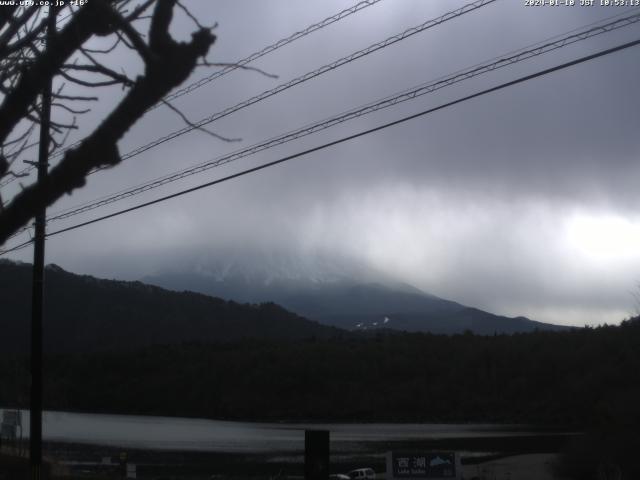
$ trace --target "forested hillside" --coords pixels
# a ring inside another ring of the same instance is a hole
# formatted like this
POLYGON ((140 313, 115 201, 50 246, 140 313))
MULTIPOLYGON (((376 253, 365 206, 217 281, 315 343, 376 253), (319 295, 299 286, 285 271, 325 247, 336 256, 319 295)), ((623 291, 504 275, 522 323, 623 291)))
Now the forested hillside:
MULTIPOLYGON (((174 292, 141 283, 98 279, 91 276, 74 274, 50 264, 46 269, 44 336, 45 352, 88 352, 140 348, 146 346, 198 341, 207 342, 225 342, 248 338, 279 339, 326 338, 341 334, 340 330, 307 320, 272 303, 255 305, 241 304, 190 292, 174 292)), ((2 310, 0 317, 0 351, 19 353, 28 351, 31 299, 31 265, 0 260, 0 303, 2 310)))
MULTIPOLYGON (((583 428, 592 425, 640 425, 640 320, 616 326, 561 332, 540 332, 507 336, 404 334, 380 333, 370 338, 292 341, 244 341, 225 345, 195 344, 153 347, 125 353, 83 354, 48 356, 46 363, 45 405, 50 409, 189 416, 236 419, 467 422, 500 422, 539 423, 583 428)), ((4 379, 0 405, 25 404, 27 383, 26 358, 4 355, 0 364, 0 377, 4 379)))

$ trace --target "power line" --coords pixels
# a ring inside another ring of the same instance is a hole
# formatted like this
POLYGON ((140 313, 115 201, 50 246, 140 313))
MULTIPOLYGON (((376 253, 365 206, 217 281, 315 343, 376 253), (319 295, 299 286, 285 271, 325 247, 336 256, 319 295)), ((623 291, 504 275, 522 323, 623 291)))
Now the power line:
POLYGON ((567 36, 548 43, 540 44, 530 49, 518 51, 495 61, 479 64, 453 74, 386 98, 289 132, 262 142, 193 167, 188 168, 90 202, 58 212, 50 217, 49 222, 65 219, 145 192, 187 177, 223 165, 288 142, 317 132, 376 111, 393 106, 474 77, 486 73, 556 50, 563 47, 640 21, 640 12, 628 17, 567 36))
POLYGON ((16 251, 20 250, 24 248, 33 243, 33 239, 31 239, 27 241, 5 250, 0 250, 0 256, 16 251))
MULTIPOLYGON (((170 101, 189 93, 225 75, 245 66, 253 61, 289 44, 314 32, 330 25, 381 1, 382 0, 363 0, 356 4, 307 27, 259 50, 242 59, 219 70, 204 78, 190 84, 163 98, 163 101, 170 101)), ((60 156, 70 149, 74 148, 80 144, 83 140, 80 140, 67 147, 52 154, 51 157, 55 158, 60 156)), ((14 181, 16 177, 9 177, 0 183, 0 188, 14 181)), ((30 166, 17 173, 21 176, 28 173, 36 167, 30 166)), ((58 20, 59 23, 72 16, 73 12, 58 20)), ((162 100, 151 107, 147 111, 151 110, 162 104, 162 100)))
MULTIPOLYGON (((120 156, 122 161, 126 160, 166 142, 204 126, 288 89, 326 73, 369 54, 398 42, 430 28, 494 2, 497 0, 477 0, 422 24, 408 29, 384 40, 348 55, 278 86, 207 117, 132 150, 120 156)), ((53 157, 58 157, 81 142, 76 143, 55 153, 53 157)), ((103 167, 92 170, 89 174, 90 175, 106 168, 103 167)))
MULTIPOLYGON (((216 113, 157 139, 121 155, 121 161, 134 157, 148 150, 206 125, 282 92, 297 85, 317 77, 379 50, 387 47, 421 32, 492 3, 497 0, 478 0, 446 13, 439 17, 427 21, 393 36, 364 48, 291 80, 216 113)), ((77 144, 75 144, 53 154, 52 157, 60 156, 77 144)), ((90 171, 88 176, 106 168, 102 167, 90 171)), ((13 179, 4 181, 10 183, 13 179)), ((0 184, 0 188, 4 185, 0 184)))
MULTIPOLYGON (((423 31, 492 3, 497 0, 477 0, 435 18, 427 21, 419 25, 405 30, 380 42, 371 45, 333 62, 262 93, 195 123, 133 150, 121 156, 122 161, 130 158, 165 142, 194 130, 243 108, 249 106, 299 84, 381 49, 389 46, 423 31)), ((73 147, 68 147, 51 156, 59 155, 73 147)), ((261 150, 256 147, 250 147, 254 154, 261 150)), ((90 171, 89 175, 101 170, 100 168, 90 171)), ((50 221, 58 220, 60 216, 53 216, 50 221)), ((289 141, 295 139, 291 137, 289 141)))
MULTIPOLYGON (((640 44, 640 39, 604 50, 552 67, 498 85, 460 98, 403 118, 326 143, 264 164, 193 187, 106 215, 68 227, 48 233, 47 237, 53 236, 73 230, 175 198, 186 194, 212 186, 292 160, 358 138, 438 111, 518 84, 604 56, 636 46, 640 44)), ((0 251, 0 256, 29 245, 33 241, 29 241, 4 251, 0 251)))
MULTIPOLYGON (((479 0, 412 28, 338 60, 263 93, 197 122, 122 155, 123 161, 167 141, 205 125, 243 108, 335 68, 406 38, 414 34, 491 3, 496 0, 479 0)), ((349 119, 340 120, 332 119, 317 123, 303 129, 306 133, 299 130, 251 146, 221 158, 169 176, 168 182, 166 177, 162 177, 151 182, 152 186, 147 183, 134 187, 136 194, 202 171, 258 152, 324 129, 349 119), (319 126, 325 123, 331 123, 326 126, 319 126)), ((93 202, 87 207, 71 207, 71 213, 66 210, 50 219, 55 220, 69 217, 73 214, 80 213, 131 196, 131 190, 124 190, 113 195, 93 202)), ((351 119, 360 116, 365 113, 352 115, 351 119)), ((95 169, 91 174, 102 169, 95 169)))
MULTIPOLYGON (((497 0, 477 0, 434 19, 429 20, 417 26, 409 28, 402 32, 332 62, 261 93, 207 117, 168 134, 144 145, 138 147, 121 156, 122 161, 129 159, 161 144, 209 124, 242 109, 257 103, 307 81, 322 75, 370 54, 406 39, 414 35, 492 3, 497 0)), ((90 174, 100 170, 95 168, 90 174)))
MULTIPOLYGON (((278 41, 222 69, 213 73, 209 76, 195 82, 185 87, 180 89, 164 98, 165 101, 170 101, 189 93, 204 85, 233 71, 244 66, 253 61, 282 47, 344 18, 361 10, 377 3, 382 0, 365 0, 347 9, 341 11, 317 23, 311 25, 300 31, 278 41)), ((153 108, 160 105, 158 102, 153 108)))

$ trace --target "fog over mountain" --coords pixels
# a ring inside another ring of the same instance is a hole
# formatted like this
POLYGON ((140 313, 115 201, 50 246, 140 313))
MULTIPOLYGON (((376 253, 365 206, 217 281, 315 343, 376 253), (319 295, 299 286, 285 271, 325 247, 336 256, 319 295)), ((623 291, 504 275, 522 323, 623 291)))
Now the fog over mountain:
MULTIPOLYGON (((640 174, 640 91, 635 85, 640 75, 637 46, 495 92, 247 176, 47 239, 47 261, 79 273, 135 280, 155 272, 181 271, 191 254, 224 255, 230 245, 247 255, 254 251, 330 252, 336 258, 351 258, 433 294, 502 315, 527 317, 565 325, 617 323, 637 312, 633 295, 640 273, 640 203, 637 185, 640 174)), ((500 1, 431 28, 207 125, 216 133, 242 140, 227 143, 195 130, 90 177, 86 185, 49 208, 50 216, 132 187, 216 159, 302 127, 523 49, 632 14, 627 7, 611 4, 528 7, 524 1, 500 1)), ((381 2, 293 42, 251 64, 279 78, 240 69, 177 99, 174 105, 195 122, 464 5, 468 0, 404 0, 381 2)), ((49 231, 63 228, 252 168, 446 103, 637 39, 640 23, 633 24, 491 72, 277 147, 50 225, 49 231)), ((243 2, 185 1, 202 24, 218 24, 210 62, 235 62, 350 6, 342 0, 243 2)), ((118 145, 122 154, 186 126, 172 109, 161 107, 147 113, 118 145)), ((119 88, 107 89, 68 141, 84 138, 101 113, 123 95, 119 88)), ((113 64, 131 73, 142 69, 125 47, 113 53, 113 64)), ((194 22, 178 10, 171 30, 179 38, 190 38, 194 22)), ((32 262, 30 248, 11 253, 10 258, 32 262)), ((211 75, 213 67, 196 70, 187 84, 211 75)), ((4 201, 21 188, 18 181, 2 190, 4 201)), ((7 244, 7 248, 29 240, 29 231, 7 244)))
POLYGON ((236 301, 251 303, 274 302, 304 317, 326 324, 350 330, 362 330, 389 329, 451 334, 468 330, 482 334, 523 332, 537 329, 556 329, 554 325, 536 322, 522 317, 510 318, 496 315, 424 292, 389 275, 345 257, 337 257, 326 254, 299 254, 273 250, 267 253, 249 252, 244 250, 228 249, 222 254, 202 254, 185 261, 183 265, 142 278, 143 282, 179 291, 188 290, 236 301))

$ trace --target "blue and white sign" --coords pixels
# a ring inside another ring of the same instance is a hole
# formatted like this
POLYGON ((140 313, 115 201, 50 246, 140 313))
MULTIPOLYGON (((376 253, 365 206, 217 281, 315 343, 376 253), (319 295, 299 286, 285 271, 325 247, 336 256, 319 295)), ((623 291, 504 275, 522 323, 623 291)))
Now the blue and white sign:
POLYGON ((424 479, 435 480, 442 479, 461 479, 461 468, 459 455, 454 452, 387 452, 387 480, 424 479))

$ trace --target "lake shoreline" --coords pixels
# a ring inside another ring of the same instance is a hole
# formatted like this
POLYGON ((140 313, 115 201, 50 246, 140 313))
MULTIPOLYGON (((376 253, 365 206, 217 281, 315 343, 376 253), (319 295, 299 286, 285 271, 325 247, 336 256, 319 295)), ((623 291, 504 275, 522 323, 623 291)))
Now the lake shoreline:
MULTIPOLYGON (((102 411, 89 411, 78 409, 57 409, 55 410, 44 410, 48 413, 56 414, 99 415, 121 417, 143 417, 151 419, 182 419, 262 425, 311 426, 319 426, 330 424, 362 426, 373 425, 387 425, 391 424, 398 425, 465 425, 475 427, 497 427, 505 430, 543 432, 556 433, 576 430, 576 426, 569 423, 562 425, 530 422, 526 423, 518 423, 489 419, 470 419, 455 421, 413 419, 400 418, 355 420, 351 421, 338 418, 315 419, 317 418, 302 419, 294 417, 289 419, 285 418, 257 417, 246 418, 234 417, 206 417, 195 415, 191 416, 187 414, 179 415, 132 412, 102 411)), ((0 412, 4 410, 19 410, 29 413, 29 407, 0 407, 0 412)))
MULTIPOLYGON (((304 452, 276 451, 268 453, 243 453, 133 449, 106 446, 57 442, 45 442, 45 451, 48 458, 55 459, 56 468, 72 472, 81 468, 98 472, 118 468, 113 465, 99 465, 106 458, 110 458, 116 464, 122 453, 126 453, 129 462, 137 465, 139 475, 192 475, 198 479, 198 475, 249 476, 273 476, 283 473, 290 476, 304 475, 304 452)), ((456 441, 447 440, 424 442, 387 442, 377 445, 368 445, 365 451, 341 451, 331 450, 331 473, 340 473, 364 466, 371 467, 377 472, 385 472, 385 455, 386 450, 403 451, 458 451, 463 450, 461 454, 463 467, 470 468, 496 462, 504 462, 509 458, 548 455, 556 457, 561 453, 564 443, 550 442, 548 438, 539 438, 537 442, 529 441, 524 443, 511 437, 500 444, 477 439, 469 443, 460 438, 456 441), (489 449, 503 446, 504 451, 498 452, 489 449), (476 452, 477 447, 485 450, 476 452)))
MULTIPOLYGON (((304 430, 322 428, 330 431, 331 466, 338 473, 365 466, 381 471, 385 470, 385 453, 389 451, 455 451, 460 453, 463 465, 470 466, 516 455, 560 454, 581 433, 545 429, 521 425, 461 424, 372 424, 258 423, 219 421, 174 417, 156 417, 57 412, 45 412, 43 426, 45 455, 61 472, 108 471, 116 470, 121 453, 125 453, 130 462, 137 465, 140 473, 153 479, 155 475, 173 475, 188 478, 208 478, 212 475, 232 476, 240 472, 247 476, 276 476, 280 471, 294 476, 303 474, 304 452, 304 430)), ((23 429, 28 434, 28 414, 23 414, 23 429)), ((28 446, 26 438, 22 445, 28 446)))

